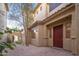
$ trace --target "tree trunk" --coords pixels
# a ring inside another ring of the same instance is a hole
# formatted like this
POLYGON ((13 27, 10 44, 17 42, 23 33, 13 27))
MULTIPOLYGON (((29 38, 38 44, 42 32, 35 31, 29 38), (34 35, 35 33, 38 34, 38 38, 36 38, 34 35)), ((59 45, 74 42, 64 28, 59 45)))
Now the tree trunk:
POLYGON ((26 23, 26 19, 24 18, 24 14, 23 16, 23 23, 25 34, 25 42, 26 46, 29 46, 28 39, 28 35, 27 37, 28 32, 26 23))

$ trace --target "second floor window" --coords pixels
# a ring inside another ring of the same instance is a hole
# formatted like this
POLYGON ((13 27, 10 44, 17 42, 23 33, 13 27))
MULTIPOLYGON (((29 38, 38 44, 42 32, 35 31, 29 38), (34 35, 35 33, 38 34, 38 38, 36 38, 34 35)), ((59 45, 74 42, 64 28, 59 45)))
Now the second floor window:
POLYGON ((40 12, 42 9, 42 5, 40 8, 40 12))
POLYGON ((53 10, 61 4, 62 3, 49 3, 49 11, 52 11, 53 10))

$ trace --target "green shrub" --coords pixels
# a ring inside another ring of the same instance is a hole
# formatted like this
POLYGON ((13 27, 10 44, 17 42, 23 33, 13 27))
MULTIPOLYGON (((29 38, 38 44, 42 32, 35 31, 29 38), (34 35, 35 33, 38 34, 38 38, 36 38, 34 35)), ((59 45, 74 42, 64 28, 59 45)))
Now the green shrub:
POLYGON ((3 42, 1 43, 0 44, 0 56, 3 56, 5 52, 6 53, 7 53, 9 52, 5 49, 8 48, 12 50, 13 50, 16 45, 12 43, 9 43, 3 42), (4 53, 2 52, 4 51, 4 53))
MULTIPOLYGON (((0 56, 3 56, 5 54, 3 53, 7 53, 9 52, 5 49, 8 48, 12 50, 13 50, 16 45, 15 44, 10 42, 10 41, 7 42, 0 42, 0 56)), ((1 32, 0 33, 0 39, 1 39, 3 34, 5 33, 1 32)))
POLYGON ((2 38, 3 32, 0 32, 0 40, 2 38))

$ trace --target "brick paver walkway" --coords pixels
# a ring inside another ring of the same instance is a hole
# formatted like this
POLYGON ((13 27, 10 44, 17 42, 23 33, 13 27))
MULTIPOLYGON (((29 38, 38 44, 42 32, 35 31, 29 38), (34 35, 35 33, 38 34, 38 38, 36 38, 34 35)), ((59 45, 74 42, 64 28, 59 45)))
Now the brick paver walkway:
POLYGON ((30 45, 29 47, 21 45, 19 45, 13 50, 9 50, 8 54, 6 55, 9 56, 72 56, 72 52, 71 54, 70 52, 63 49, 57 48, 43 47, 38 47, 32 46, 30 45))

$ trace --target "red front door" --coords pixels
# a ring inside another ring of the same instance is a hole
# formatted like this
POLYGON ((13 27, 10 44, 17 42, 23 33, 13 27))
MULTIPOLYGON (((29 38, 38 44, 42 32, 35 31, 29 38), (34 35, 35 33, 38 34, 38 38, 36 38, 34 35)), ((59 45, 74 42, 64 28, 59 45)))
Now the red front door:
POLYGON ((53 46, 56 47, 63 48, 63 25, 60 25, 53 28, 53 46))

